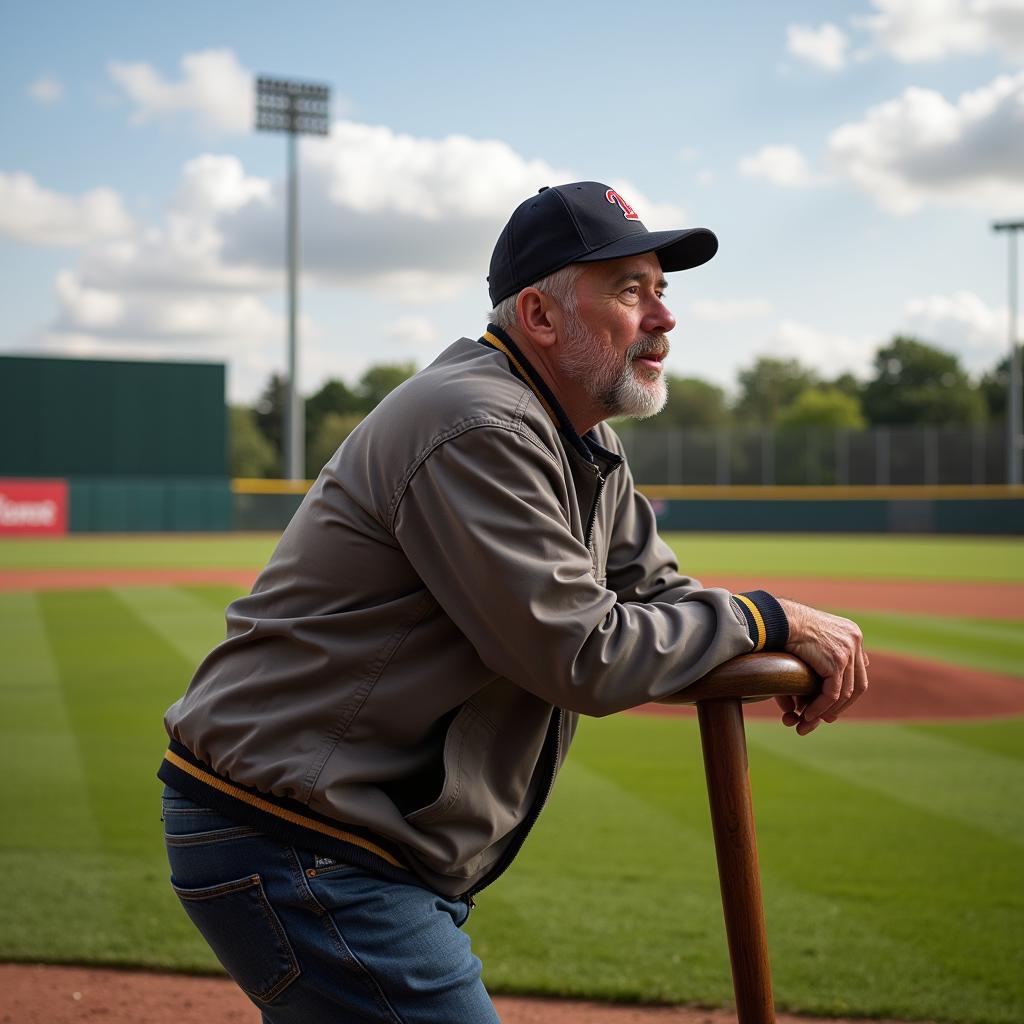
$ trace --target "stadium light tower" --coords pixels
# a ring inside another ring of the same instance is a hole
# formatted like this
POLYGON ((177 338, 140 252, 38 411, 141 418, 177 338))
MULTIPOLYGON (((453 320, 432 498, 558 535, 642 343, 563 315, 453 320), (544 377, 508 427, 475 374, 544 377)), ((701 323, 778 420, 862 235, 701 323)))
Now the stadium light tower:
POLYGON ((993 230, 1007 232, 1009 243, 1008 255, 1009 325, 1010 365, 1007 411, 1008 449, 1008 484, 1015 485, 1021 484, 1021 452, 1024 447, 1022 432, 1021 358, 1017 335, 1018 316, 1017 311, 1017 232, 1024 228, 1024 221, 993 222, 993 230))
POLYGON ((256 130, 288 133, 288 202, 287 225, 288 298, 288 383, 284 433, 282 443, 286 477, 295 480, 304 478, 305 441, 303 400, 298 388, 297 291, 298 239, 298 187, 296 153, 296 137, 300 134, 327 135, 329 130, 329 112, 330 90, 326 85, 260 76, 256 82, 256 130))

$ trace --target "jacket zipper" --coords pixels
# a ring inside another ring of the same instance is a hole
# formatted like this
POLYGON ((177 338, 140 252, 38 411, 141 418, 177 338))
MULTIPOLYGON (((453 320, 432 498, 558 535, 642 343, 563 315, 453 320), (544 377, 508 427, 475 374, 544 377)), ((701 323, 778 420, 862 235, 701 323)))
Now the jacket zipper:
POLYGON ((506 871, 521 849, 547 802, 553 788, 561 755, 562 739, 563 709, 555 707, 555 713, 551 722, 545 748, 551 745, 550 740, 554 734, 553 752, 549 762, 548 778, 535 799, 529 813, 520 826, 516 837, 492 869, 473 887, 462 896, 471 907, 475 906, 474 898, 480 891, 493 883, 506 871))
POLYGON ((597 478, 597 490, 588 521, 584 537, 584 543, 589 548, 592 541, 594 528, 602 497, 606 479, 597 466, 594 466, 594 472, 597 478))

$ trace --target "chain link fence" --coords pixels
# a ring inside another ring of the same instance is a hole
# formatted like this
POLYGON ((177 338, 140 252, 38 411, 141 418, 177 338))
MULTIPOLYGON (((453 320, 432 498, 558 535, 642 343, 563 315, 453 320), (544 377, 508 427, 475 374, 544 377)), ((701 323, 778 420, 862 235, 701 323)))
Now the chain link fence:
POLYGON ((635 481, 644 484, 703 485, 956 485, 1005 484, 1007 480, 1007 437, 1004 425, 956 427, 879 427, 861 431, 756 427, 697 428, 650 428, 620 422, 615 428, 622 439, 635 481))

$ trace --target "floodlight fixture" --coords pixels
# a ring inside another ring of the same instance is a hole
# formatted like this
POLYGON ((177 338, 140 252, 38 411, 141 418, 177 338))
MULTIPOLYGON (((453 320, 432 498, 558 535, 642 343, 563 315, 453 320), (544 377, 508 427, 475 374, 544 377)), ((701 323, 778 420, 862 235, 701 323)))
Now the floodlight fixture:
POLYGON ((282 439, 284 471, 287 478, 296 480, 305 477, 305 441, 303 401, 298 388, 297 285, 299 244, 298 239, 298 180, 296 150, 296 137, 301 134, 325 135, 329 133, 330 87, 323 84, 260 75, 256 80, 256 129, 262 131, 282 132, 288 134, 288 206, 286 236, 287 241, 288 289, 288 383, 284 435, 282 439))

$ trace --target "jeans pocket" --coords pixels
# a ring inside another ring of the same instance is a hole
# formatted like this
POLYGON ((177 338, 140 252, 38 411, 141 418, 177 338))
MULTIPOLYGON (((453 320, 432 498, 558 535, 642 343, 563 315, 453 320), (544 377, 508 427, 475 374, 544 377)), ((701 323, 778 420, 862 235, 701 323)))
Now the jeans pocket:
POLYGON ((252 998, 267 1004, 275 998, 301 973, 298 962, 278 917, 267 899, 260 875, 198 889, 188 889, 172 885, 187 914, 233 979, 252 998))

